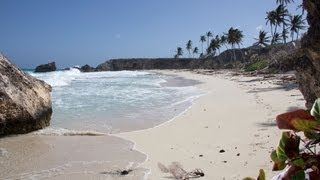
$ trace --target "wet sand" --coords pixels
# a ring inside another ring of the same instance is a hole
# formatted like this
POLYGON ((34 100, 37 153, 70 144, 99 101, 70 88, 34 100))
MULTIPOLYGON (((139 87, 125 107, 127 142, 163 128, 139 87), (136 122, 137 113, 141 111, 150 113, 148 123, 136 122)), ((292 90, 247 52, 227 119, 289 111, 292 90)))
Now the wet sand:
POLYGON ((138 167, 140 163, 144 161, 146 157, 145 155, 132 149, 134 144, 119 138, 108 136, 52 136, 34 135, 30 134, 4 138, 0 139, 0 147, 7 152, 0 157, 0 171, 1 179, 141 179, 149 170, 138 167), (132 173, 126 176, 120 176, 116 174, 117 170, 124 170, 126 169, 133 169, 132 173))

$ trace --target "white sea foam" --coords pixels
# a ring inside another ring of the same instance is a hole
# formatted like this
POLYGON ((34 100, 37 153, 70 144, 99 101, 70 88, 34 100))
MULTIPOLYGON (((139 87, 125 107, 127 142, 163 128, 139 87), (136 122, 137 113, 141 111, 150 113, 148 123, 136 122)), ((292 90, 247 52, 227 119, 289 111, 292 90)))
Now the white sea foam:
MULTIPOLYGON (((186 82, 182 83, 183 79, 176 78, 150 72, 134 71, 121 71, 82 73, 77 69, 71 69, 67 71, 59 71, 47 73, 29 73, 32 75, 52 85, 53 89, 52 93, 53 113, 51 123, 51 127, 56 128, 48 134, 55 135, 78 135, 82 134, 86 135, 87 132, 75 132, 65 131, 65 129, 81 130, 89 128, 92 130, 100 132, 109 132, 110 128, 106 128, 105 125, 112 127, 111 131, 115 129, 123 130, 123 124, 129 124, 134 126, 136 124, 145 125, 142 120, 147 120, 162 122, 175 116, 177 112, 172 111, 172 109, 183 110, 183 103, 188 103, 196 96, 202 93, 196 88, 186 82), (174 82, 169 83, 171 86, 161 86, 166 82, 174 79, 174 82), (174 86, 175 82, 181 83, 179 87, 174 86)), ((157 122, 150 122, 149 124, 157 124, 157 122)))
POLYGON ((38 135, 55 136, 104 136, 108 134, 106 133, 99 132, 93 131, 82 131, 72 130, 61 128, 44 128, 46 129, 39 130, 33 133, 34 134, 38 135))

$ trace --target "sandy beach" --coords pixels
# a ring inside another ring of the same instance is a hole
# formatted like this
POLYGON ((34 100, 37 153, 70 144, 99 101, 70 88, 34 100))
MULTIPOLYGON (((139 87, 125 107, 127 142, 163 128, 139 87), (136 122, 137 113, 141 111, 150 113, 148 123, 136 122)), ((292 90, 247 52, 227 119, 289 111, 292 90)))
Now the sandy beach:
POLYGON ((269 156, 271 151, 278 143, 280 132, 274 124, 274 120, 276 115, 295 108, 304 108, 304 101, 302 96, 296 85, 282 79, 294 76, 290 74, 271 76, 261 76, 251 77, 223 71, 217 72, 165 71, 156 71, 162 73, 176 75, 189 79, 197 80, 202 83, 197 85, 200 89, 204 90, 208 93, 195 100, 191 107, 180 115, 168 122, 154 128, 138 131, 118 134, 116 135, 136 143, 135 149, 146 154, 148 158, 140 167, 151 169, 148 179, 166 179, 170 178, 170 174, 166 174, 161 172, 158 167, 158 162, 167 165, 175 161, 183 165, 185 170, 190 171, 196 168, 200 168, 206 174, 202 179, 241 179, 247 176, 256 177, 260 168, 266 169, 267 179, 270 179, 275 173, 271 171, 272 163, 269 156))

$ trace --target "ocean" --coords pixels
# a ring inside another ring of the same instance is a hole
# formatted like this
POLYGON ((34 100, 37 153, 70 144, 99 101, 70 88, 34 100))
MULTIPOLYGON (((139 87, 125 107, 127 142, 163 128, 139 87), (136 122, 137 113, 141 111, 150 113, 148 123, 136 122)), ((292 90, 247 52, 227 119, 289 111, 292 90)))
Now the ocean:
POLYGON ((52 99, 53 113, 50 128, 40 132, 43 133, 61 133, 66 131, 66 129, 74 131, 88 131, 102 133, 114 133, 137 130, 155 126, 174 117, 190 106, 193 99, 203 94, 199 89, 194 86, 197 82, 176 77, 151 72, 135 71, 122 71, 104 72, 82 73, 77 69, 70 69, 72 70, 43 73, 35 73, 26 71, 31 75, 46 82, 52 86, 52 99))
POLYGON ((136 180, 145 179, 150 171, 139 166, 146 160, 148 155, 134 149, 136 143, 111 135, 116 133, 146 129, 154 127, 168 121, 186 110, 191 105, 193 100, 205 93, 195 86, 199 82, 182 78, 177 76, 166 75, 152 71, 127 71, 83 73, 76 69, 71 69, 66 71, 58 71, 46 73, 35 73, 30 70, 24 71, 31 75, 46 82, 52 86, 52 102, 53 112, 50 126, 44 129, 24 135, 11 136, 0 139, 0 179, 48 179, 52 180, 59 179, 125 179, 136 180), (129 175, 123 176, 119 175, 120 170, 132 170, 129 175))

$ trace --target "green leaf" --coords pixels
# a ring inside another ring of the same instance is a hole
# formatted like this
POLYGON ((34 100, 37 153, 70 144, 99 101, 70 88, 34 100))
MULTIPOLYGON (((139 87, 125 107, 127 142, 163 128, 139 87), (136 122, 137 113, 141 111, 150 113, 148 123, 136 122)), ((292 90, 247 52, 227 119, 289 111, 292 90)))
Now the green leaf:
POLYGON ((263 169, 260 169, 258 178, 256 179, 259 180, 266 180, 266 178, 265 173, 263 169))
POLYGON ((313 121, 297 118, 296 118, 292 120, 292 124, 296 131, 301 131, 308 132, 313 131, 313 129, 317 127, 319 124, 319 122, 317 121, 313 121))
POLYGON ((243 178, 243 180, 254 180, 256 179, 249 177, 245 177, 247 178, 243 178))
POLYGON ((313 106, 310 112, 313 117, 316 117, 314 118, 318 121, 320 121, 320 98, 318 98, 313 105, 313 106))
POLYGON ((301 171, 298 171, 291 176, 290 180, 305 180, 305 174, 304 170, 299 170, 301 171))
POLYGON ((279 159, 277 155, 277 153, 275 149, 273 152, 272 150, 271 157, 271 158, 274 163, 273 168, 272 170, 274 171, 278 171, 283 170, 286 166, 285 159, 284 161, 279 159))
POLYGON ((309 132, 304 132, 305 137, 309 139, 319 139, 320 138, 320 134, 318 133, 316 133, 311 131, 309 132))
POLYGON ((301 167, 301 168, 305 167, 306 163, 305 162, 302 158, 300 158, 293 160, 292 163, 294 166, 301 167))

